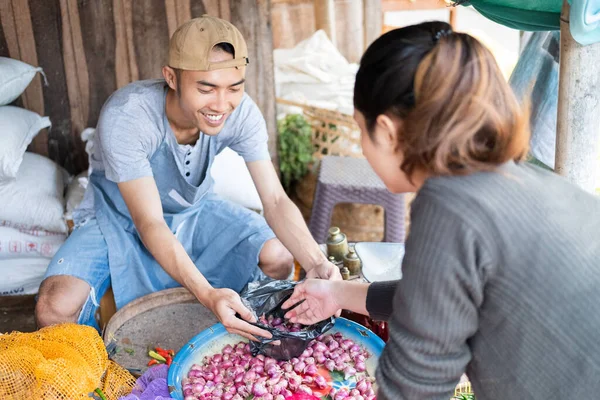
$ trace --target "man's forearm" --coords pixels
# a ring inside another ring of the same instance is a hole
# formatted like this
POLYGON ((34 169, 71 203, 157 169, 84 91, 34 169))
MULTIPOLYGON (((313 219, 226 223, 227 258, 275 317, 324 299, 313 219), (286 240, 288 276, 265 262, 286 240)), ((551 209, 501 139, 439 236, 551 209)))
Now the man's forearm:
POLYGON ((289 198, 285 197, 275 205, 270 208, 265 209, 265 217, 268 223, 278 238, 302 266, 307 271, 327 261, 326 257, 320 249, 310 233, 299 210, 296 206, 289 198))
POLYGON ((181 244, 165 224, 159 222, 149 224, 141 228, 140 232, 140 237, 145 246, 161 266, 170 276, 187 289, 202 303, 206 304, 208 295, 213 288, 191 260, 189 256, 181 244))

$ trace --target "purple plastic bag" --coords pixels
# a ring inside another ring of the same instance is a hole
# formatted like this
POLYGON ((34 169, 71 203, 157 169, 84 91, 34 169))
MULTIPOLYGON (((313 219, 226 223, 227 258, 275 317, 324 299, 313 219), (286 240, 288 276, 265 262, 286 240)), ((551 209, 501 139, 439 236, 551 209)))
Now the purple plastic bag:
POLYGON ((170 400, 171 398, 168 390, 167 377, 169 366, 162 364, 149 369, 137 380, 132 392, 128 395, 120 398, 119 400, 170 400))

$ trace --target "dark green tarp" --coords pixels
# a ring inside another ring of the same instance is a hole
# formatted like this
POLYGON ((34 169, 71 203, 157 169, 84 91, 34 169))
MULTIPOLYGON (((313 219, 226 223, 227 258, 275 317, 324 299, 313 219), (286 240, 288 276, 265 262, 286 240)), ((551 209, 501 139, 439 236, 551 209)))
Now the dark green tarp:
POLYGON ((456 4, 467 6, 471 6, 488 19, 514 29, 526 31, 551 31, 560 29, 560 15, 562 7, 562 0, 470 0, 468 1, 455 1, 456 4))

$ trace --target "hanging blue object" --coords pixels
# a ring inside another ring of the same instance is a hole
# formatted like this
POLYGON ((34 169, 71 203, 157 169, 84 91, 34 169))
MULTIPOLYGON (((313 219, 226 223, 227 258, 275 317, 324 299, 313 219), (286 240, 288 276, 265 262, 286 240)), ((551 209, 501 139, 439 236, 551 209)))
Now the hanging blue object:
POLYGON ((485 17, 495 22, 513 29, 528 31, 551 31, 560 29, 560 17, 562 6, 562 0, 453 0, 454 4, 458 5, 471 6, 485 17))
POLYGON ((570 25, 570 30, 573 37, 580 45, 588 45, 600 42, 600 0, 572 0, 568 2, 571 4, 569 21, 570 25))
MULTIPOLYGON (((471 6, 485 17, 495 22, 514 29, 526 31, 555 31, 560 30, 560 22, 563 0, 453 0, 453 5, 471 6)), ((570 14, 569 21, 571 34, 576 41, 582 45, 587 45, 600 42, 600 0, 568 0, 570 7, 570 14)))

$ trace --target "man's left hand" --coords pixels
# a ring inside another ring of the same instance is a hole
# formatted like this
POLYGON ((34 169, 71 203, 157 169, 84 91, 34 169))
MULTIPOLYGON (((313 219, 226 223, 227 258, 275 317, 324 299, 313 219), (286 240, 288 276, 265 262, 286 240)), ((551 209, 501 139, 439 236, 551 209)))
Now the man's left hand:
MULTIPOLYGON (((341 274, 339 268, 335 265, 328 261, 326 261, 321 264, 313 268, 306 273, 306 278, 309 279, 313 278, 331 280, 342 280, 341 274)), ((340 317, 342 311, 340 308, 335 314, 336 317, 340 317)))
POLYGON ((311 269, 306 273, 306 277, 310 279, 311 278, 316 278, 330 280, 342 280, 339 268, 335 265, 328 261, 322 263, 311 269))

